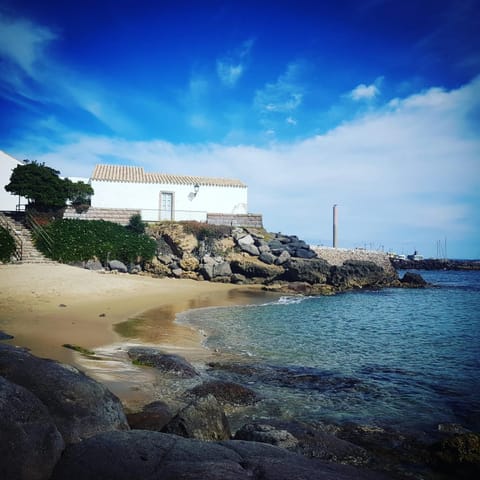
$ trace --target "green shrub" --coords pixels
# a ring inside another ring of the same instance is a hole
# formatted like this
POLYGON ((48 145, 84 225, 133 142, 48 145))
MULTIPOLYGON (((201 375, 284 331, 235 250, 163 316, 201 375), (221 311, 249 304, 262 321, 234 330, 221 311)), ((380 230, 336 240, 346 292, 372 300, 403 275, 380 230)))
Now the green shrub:
POLYGON ((185 232, 192 234, 199 240, 213 240, 220 239, 225 236, 231 235, 232 227, 225 225, 216 225, 203 223, 195 221, 186 221, 184 222, 180 222, 183 226, 185 232))
POLYGON ((69 262, 84 261, 96 257, 103 263, 113 259, 120 260, 125 263, 135 262, 139 259, 149 260, 155 255, 156 247, 156 242, 145 235, 139 235, 122 226, 115 223, 98 220, 87 221, 83 220, 64 219, 55 221, 44 228, 54 244, 50 254, 43 238, 39 236, 35 236, 36 245, 43 253, 60 262, 69 262))
POLYGON ((142 220, 142 219, 140 214, 135 214, 130 217, 129 222, 127 228, 134 233, 139 234, 143 234, 145 233, 146 225, 142 220))
POLYGON ((9 262, 14 253, 16 249, 16 245, 14 239, 8 231, 4 228, 0 226, 0 261, 5 262, 9 262))

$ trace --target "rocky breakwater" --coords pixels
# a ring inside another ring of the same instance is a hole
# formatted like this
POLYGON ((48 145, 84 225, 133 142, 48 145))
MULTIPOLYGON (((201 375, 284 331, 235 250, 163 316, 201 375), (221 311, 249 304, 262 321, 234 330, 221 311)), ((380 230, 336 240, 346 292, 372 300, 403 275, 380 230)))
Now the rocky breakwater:
POLYGON ((396 272, 389 261, 387 256, 382 254, 358 257, 355 251, 350 251, 338 261, 338 257, 325 256, 294 235, 286 235, 253 228, 232 228, 186 222, 158 224, 150 227, 150 233, 157 241, 157 255, 153 260, 145 265, 145 270, 156 276, 167 276, 239 284, 263 284, 267 289, 308 294, 328 294, 358 288, 375 288, 400 285, 396 272))

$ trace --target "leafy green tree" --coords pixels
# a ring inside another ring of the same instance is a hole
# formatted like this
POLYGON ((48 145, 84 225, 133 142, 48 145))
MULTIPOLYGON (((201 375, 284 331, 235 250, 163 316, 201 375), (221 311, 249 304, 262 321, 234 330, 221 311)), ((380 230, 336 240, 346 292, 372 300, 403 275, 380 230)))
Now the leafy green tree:
POLYGON ((143 234, 145 233, 146 225, 142 220, 141 215, 139 214, 135 214, 130 217, 129 222, 127 228, 131 231, 138 234, 143 234))
POLYGON ((90 205, 91 201, 91 197, 94 193, 93 189, 90 185, 85 183, 81 181, 77 182, 73 182, 67 178, 65 179, 67 190, 68 196, 68 200, 70 200, 73 206, 90 205))
POLYGON ((58 209, 64 207, 69 199, 73 202, 81 202, 88 199, 93 194, 93 190, 90 185, 82 183, 78 184, 67 179, 60 178, 60 172, 52 168, 34 161, 30 162, 27 159, 25 165, 19 165, 13 169, 9 184, 5 186, 5 191, 28 198, 30 206, 40 211, 47 211, 51 209, 58 209))

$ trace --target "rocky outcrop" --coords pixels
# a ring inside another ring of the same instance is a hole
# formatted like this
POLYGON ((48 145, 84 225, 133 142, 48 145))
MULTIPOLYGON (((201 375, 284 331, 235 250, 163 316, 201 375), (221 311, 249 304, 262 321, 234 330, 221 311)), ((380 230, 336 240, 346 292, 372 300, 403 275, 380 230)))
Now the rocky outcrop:
POLYGON ((0 341, 3 340, 10 340, 14 338, 15 337, 5 332, 0 330, 0 341))
POLYGON ((39 480, 48 479, 64 448, 64 441, 45 405, 34 395, 24 388, 0 377, 0 479, 39 480))
POLYGON ((128 351, 128 355, 136 365, 141 365, 156 368, 162 372, 185 378, 192 378, 199 375, 193 366, 182 357, 174 354, 166 354, 154 348, 148 347, 131 347, 128 351))
POLYGON ((97 479, 108 480, 173 479, 234 480, 353 480, 382 479, 382 475, 348 466, 328 464, 303 457, 274 446, 259 443, 238 441, 208 442, 155 432, 133 430, 128 432, 113 432, 103 433, 68 448, 57 465, 52 476, 52 480, 74 480, 97 479))
POLYGON ((406 272, 402 278, 400 280, 401 284, 407 286, 415 288, 423 288, 427 286, 427 282, 424 280, 422 276, 416 273, 410 272, 406 272))
POLYGON ((74 443, 103 431, 129 429, 120 400, 101 384, 88 377, 73 367, 61 364, 52 360, 40 359, 30 354, 26 349, 0 344, 0 375, 11 382, 23 387, 36 396, 46 407, 56 426, 66 443, 74 443))
POLYGON ((157 276, 169 276, 179 278, 201 279, 217 282, 241 284, 255 283, 267 285, 269 289, 285 292, 309 294, 327 294, 357 288, 374 288, 398 284, 397 275, 387 256, 378 252, 331 250, 313 248, 295 235, 273 234, 257 228, 238 228, 216 230, 216 226, 187 222, 187 224, 159 224, 151 227, 150 234, 156 238, 158 247, 157 257, 145 265, 145 270, 157 276), (192 228, 197 234, 191 233, 192 228))
POLYGON ((164 427, 162 431, 166 433, 175 434, 184 437, 210 441, 211 440, 226 440, 230 439, 231 433, 229 423, 223 410, 219 403, 213 395, 207 395, 196 400, 179 411, 164 427))

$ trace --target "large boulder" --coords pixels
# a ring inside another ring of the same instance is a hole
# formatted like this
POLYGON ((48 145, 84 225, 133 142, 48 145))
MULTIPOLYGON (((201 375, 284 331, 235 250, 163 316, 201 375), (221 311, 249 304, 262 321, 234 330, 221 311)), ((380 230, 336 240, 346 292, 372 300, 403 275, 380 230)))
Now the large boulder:
POLYGON ((45 480, 49 479, 55 465, 60 457, 64 447, 64 442, 52 419, 45 405, 34 395, 24 388, 0 377, 0 478, 4 479, 33 480, 45 480))
POLYGON ((127 417, 130 428, 135 429, 161 431, 168 422, 173 418, 173 414, 167 404, 161 401, 154 401, 144 406, 140 412, 138 412, 127 414, 127 417))
POLYGON ((292 282, 306 282, 310 284, 321 284, 326 283, 328 275, 330 272, 330 265, 325 261, 321 259, 309 259, 291 258, 286 264, 286 271, 282 278, 283 279, 292 282))
POLYGON ((260 400, 260 398, 256 392, 249 388, 234 382, 218 380, 212 380, 199 385, 190 390, 189 393, 200 398, 212 395, 222 404, 243 405, 250 405, 260 400))
POLYGON ((370 261, 354 260, 343 262, 343 266, 333 266, 328 279, 328 283, 338 288, 343 289, 371 287, 383 286, 388 280, 385 270, 378 264, 370 261))
POLYGON ((401 278, 400 282, 405 286, 417 288, 423 288, 427 286, 427 283, 421 275, 417 273, 411 272, 406 272, 402 278, 401 278))
POLYGON ((274 265, 269 265, 263 262, 256 257, 252 257, 248 255, 243 255, 239 254, 237 255, 232 255, 230 260, 232 272, 241 274, 248 278, 272 279, 284 273, 284 268, 274 265))
POLYGON ((173 419, 166 424, 162 431, 188 438, 194 438, 202 440, 226 440, 230 439, 231 433, 228 421, 223 410, 215 397, 211 395, 207 395, 194 401, 178 412, 173 419))
POLYGON ((192 378, 199 375, 198 373, 190 363, 182 357, 174 354, 166 354, 157 349, 150 347, 131 347, 128 351, 128 355, 132 360, 134 364, 139 365, 153 367, 163 372, 184 378, 192 378))
POLYGON ((113 432, 103 433, 68 448, 54 470, 51 480, 84 480, 88 479, 117 480, 177 480, 293 480, 379 480, 385 477, 372 472, 357 469, 349 466, 328 464, 315 460, 309 459, 274 446, 253 442, 234 441, 208 442, 155 432, 134 430, 127 432, 113 432))
POLYGON ((38 358, 30 354, 26 349, 0 344, 0 375, 12 382, 22 386, 37 396, 47 408, 56 426, 62 435, 66 443, 72 443, 80 441, 97 433, 112 430, 123 430, 129 428, 120 400, 105 387, 71 366, 64 365, 52 360, 38 358))
POLYGON ((126 265, 122 262, 118 260, 112 260, 108 262, 109 269, 112 271, 117 271, 123 273, 127 273, 128 271, 128 269, 126 265))

